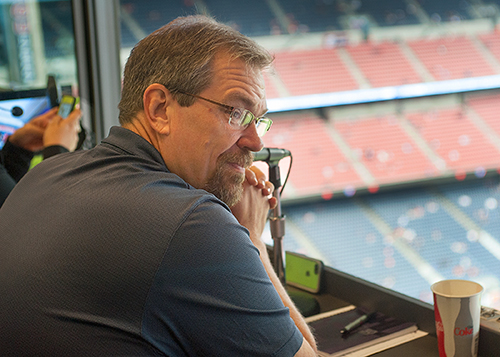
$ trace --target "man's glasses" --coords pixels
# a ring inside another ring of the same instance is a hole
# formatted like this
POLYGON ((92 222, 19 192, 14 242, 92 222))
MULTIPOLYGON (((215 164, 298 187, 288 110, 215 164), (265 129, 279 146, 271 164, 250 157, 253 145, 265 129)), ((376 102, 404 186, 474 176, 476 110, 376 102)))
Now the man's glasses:
POLYGON ((229 118, 229 123, 233 128, 238 129, 244 129, 248 127, 254 121, 257 132, 260 138, 269 130, 272 124, 272 120, 265 117, 261 117, 257 118, 253 113, 248 110, 240 108, 236 108, 225 104, 196 95, 181 91, 177 90, 176 92, 182 94, 201 99, 224 108, 225 108, 230 115, 229 118))

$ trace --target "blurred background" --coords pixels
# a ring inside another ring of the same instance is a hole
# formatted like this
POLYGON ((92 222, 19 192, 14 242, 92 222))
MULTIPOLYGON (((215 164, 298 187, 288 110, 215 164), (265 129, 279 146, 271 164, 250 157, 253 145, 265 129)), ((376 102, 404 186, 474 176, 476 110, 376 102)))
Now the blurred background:
MULTIPOLYGON (((287 157, 279 162, 283 180, 291 169, 282 197, 283 212, 286 216, 285 249, 321 259, 327 265, 432 304, 431 284, 444 278, 470 279, 481 283, 485 289, 481 304, 500 309, 500 118, 500 0, 185 0, 58 1, 0 0, 0 133, 3 138, 52 105, 47 95, 47 76, 55 77, 58 92, 68 92, 81 97, 87 139, 83 149, 91 147, 107 135, 110 126, 118 124, 116 107, 122 67, 136 42, 178 16, 201 13, 208 14, 256 40, 276 56, 274 68, 265 75, 268 106, 274 125, 264 138, 265 146, 290 149, 294 161, 287 157)), ((265 239, 273 244, 268 230, 265 239)))

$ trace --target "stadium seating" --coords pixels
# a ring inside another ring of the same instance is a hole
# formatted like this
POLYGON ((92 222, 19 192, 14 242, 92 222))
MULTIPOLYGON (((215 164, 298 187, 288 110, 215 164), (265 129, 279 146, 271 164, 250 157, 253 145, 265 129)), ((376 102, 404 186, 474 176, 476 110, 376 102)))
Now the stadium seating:
MULTIPOLYGON (((486 95, 480 95, 472 96, 467 102, 469 107, 473 109, 487 124, 496 134, 496 135, 500 137, 500 122, 499 118, 500 102, 500 94, 490 94, 486 95)), ((500 168, 500 161, 498 164, 500 168)))
MULTIPOLYGON (((273 116, 274 122, 272 130, 265 136, 265 144, 270 147, 287 147, 294 155, 293 168, 289 183, 294 189, 294 194, 284 195, 289 198, 311 195, 321 195, 328 191, 337 192, 361 188, 382 186, 449 175, 461 178, 467 173, 474 173, 479 176, 484 176, 487 171, 496 170, 500 167, 500 150, 488 139, 488 135, 470 119, 464 107, 456 106, 437 110, 425 110, 408 112, 401 118, 391 115, 376 117, 360 117, 342 120, 327 121, 310 112, 273 116), (415 140, 411 135, 417 135, 436 156, 431 158, 415 140), (361 164, 371 177, 361 177, 355 166, 361 164), (408 120, 410 127, 401 125, 401 120, 408 120), (441 162, 443 166, 435 165, 436 157, 441 162), (332 134, 335 130, 337 138, 332 134), (413 134, 407 133, 411 129, 413 134)), ((500 96, 496 94, 487 96, 475 96, 468 100, 469 105, 500 137, 500 124, 496 117, 500 109, 500 96)))
POLYGON ((309 50, 278 52, 275 53, 275 66, 278 73, 292 96, 332 92, 346 90, 358 89, 358 85, 334 49, 313 49, 309 50))
MULTIPOLYGON (((270 115, 274 121, 272 129, 264 138, 265 146, 287 148, 293 153, 293 164, 289 180, 283 194, 287 228, 284 248, 321 258, 330 266, 422 300, 432 302, 429 286, 435 278, 470 278, 485 283, 484 303, 500 309, 500 259, 489 251, 478 237, 482 229, 494 239, 500 237, 498 214, 500 197, 500 179, 492 173, 500 167, 500 149, 490 141, 492 136, 500 137, 500 93, 464 94, 463 103, 435 108, 428 106, 385 115, 359 114, 339 120, 321 111, 300 111, 270 115), (441 185, 425 179, 441 176, 452 181, 441 185), (436 167, 436 158, 442 159, 444 167, 436 167)), ((274 46, 276 76, 264 75, 267 98, 306 95, 476 77, 499 74, 500 60, 500 35, 498 31, 471 33, 466 36, 442 33, 426 36, 426 30, 441 23, 465 21, 478 17, 471 1, 455 0, 438 1, 419 0, 420 14, 412 3, 404 0, 367 0, 345 1, 321 0, 279 0, 274 2, 283 13, 273 11, 268 1, 194 0, 162 1, 121 0, 122 10, 130 22, 122 17, 121 30, 122 48, 130 48, 144 35, 153 31, 178 16, 197 13, 199 3, 204 4, 209 14, 250 36, 288 35, 286 45, 274 46), (358 42, 345 36, 341 43, 293 46, 303 33, 325 33, 352 29, 365 31, 358 42), (374 27, 421 24, 420 35, 405 42, 375 39, 367 32, 374 27)), ((40 11, 48 15, 42 21, 46 57, 50 59, 73 55, 72 30, 69 1, 40 1, 40 11)), ((290 163, 288 158, 281 161, 283 180, 290 163)))
POLYGON ((472 19, 473 17, 471 14, 471 7, 469 2, 460 0, 432 1, 426 0, 419 2, 423 9, 431 18, 435 22, 459 21, 463 20, 472 19))
MULTIPOLYGON (((298 245, 297 251, 323 259, 325 264, 359 277, 368 280, 411 296, 421 296, 427 289, 428 284, 418 272, 416 267, 409 263, 395 245, 392 236, 384 236, 377 230, 369 216, 360 207, 357 201, 344 199, 297 206, 286 206, 285 211, 289 225, 295 227, 287 230, 287 235, 284 240, 285 248, 291 250, 298 245), (307 232, 308 244, 304 244, 299 232, 307 232), (314 251, 307 250, 308 246, 313 247, 314 251)), ((374 207, 391 205, 388 201, 389 197, 376 195, 379 200, 386 198, 385 203, 374 202, 374 207)), ((396 229, 398 224, 390 224, 396 229)), ((398 207, 400 215, 402 210, 398 207)), ((400 205, 404 204, 402 199, 400 205)))
POLYGON ((360 2, 360 6, 357 12, 363 14, 368 14, 372 20, 379 26, 411 25, 421 23, 415 14, 415 10, 404 0, 380 0, 378 1, 364 1, 360 2))
POLYGON ((411 64, 401 51, 400 47, 397 43, 389 42, 376 43, 368 42, 363 42, 359 44, 345 47, 355 63, 363 73, 365 77, 372 87, 396 86, 405 84, 418 83, 423 81, 411 64))
POLYGON ((274 16, 271 11, 265 0, 255 0, 248 2, 244 1, 222 0, 204 0, 204 2, 210 11, 218 20, 228 24, 245 34, 255 36, 263 36, 271 34, 271 27, 273 22, 274 16))
POLYGON ((488 141, 483 133, 470 121, 465 112, 458 108, 436 111, 428 113, 411 113, 407 114, 408 118, 418 130, 420 134, 440 157, 445 160, 448 168, 461 172, 472 172, 483 169, 496 169, 500 162, 500 152, 488 141))
POLYGON ((264 138, 267 147, 285 147, 291 151, 293 156, 293 161, 290 181, 293 191, 289 189, 285 190, 283 197, 304 196, 318 194, 330 194, 335 191, 343 191, 347 185, 355 187, 363 186, 363 182, 354 169, 351 164, 331 138, 327 124, 324 120, 313 114, 294 114, 274 119, 273 127, 264 138))
POLYGON ((493 55, 495 56, 498 61, 500 61, 500 33, 496 31, 489 33, 480 35, 479 38, 493 55))
POLYGON ((346 13, 342 9, 337 6, 336 2, 332 1, 316 1, 312 2, 307 0, 288 0, 284 1, 278 1, 291 24, 292 28, 288 29, 288 32, 293 33, 298 31, 319 32, 335 30, 340 30, 342 27, 339 22, 339 18, 346 13))
POLYGON ((494 70, 486 60, 481 55, 468 38, 461 36, 451 37, 433 39, 426 39, 410 41, 407 43, 433 76, 435 80, 447 80, 483 76, 496 74, 494 70))
POLYGON ((427 178, 438 174, 437 170, 430 161, 419 149, 413 140, 402 129, 397 118, 393 116, 376 118, 363 118, 358 120, 335 122, 334 127, 344 139, 352 150, 357 153, 360 161, 370 172, 379 184, 383 184, 427 178))

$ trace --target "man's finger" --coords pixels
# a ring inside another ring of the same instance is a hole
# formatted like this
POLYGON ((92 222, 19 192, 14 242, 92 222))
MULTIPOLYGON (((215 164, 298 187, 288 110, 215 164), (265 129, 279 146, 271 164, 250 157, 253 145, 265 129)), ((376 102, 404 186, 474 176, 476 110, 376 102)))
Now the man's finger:
POLYGON ((273 209, 277 207, 277 204, 278 202, 276 197, 271 197, 271 199, 270 197, 268 201, 269 203, 270 209, 273 209))
POLYGON ((265 186, 262 190, 264 196, 268 196, 272 194, 274 190, 274 186, 271 182, 267 181, 266 181, 264 186, 265 186))
POLYGON ((247 168, 245 171, 245 175, 247 182, 251 185, 256 186, 258 183, 258 181, 255 174, 251 169, 252 168, 247 168))
POLYGON ((250 170, 254 173, 256 181, 254 185, 258 188, 265 188, 266 176, 258 167, 254 166, 252 166, 251 165, 250 170))
POLYGON ((81 117, 82 114, 80 110, 78 109, 76 109, 72 111, 65 120, 69 122, 74 122, 74 123, 78 122, 81 117))

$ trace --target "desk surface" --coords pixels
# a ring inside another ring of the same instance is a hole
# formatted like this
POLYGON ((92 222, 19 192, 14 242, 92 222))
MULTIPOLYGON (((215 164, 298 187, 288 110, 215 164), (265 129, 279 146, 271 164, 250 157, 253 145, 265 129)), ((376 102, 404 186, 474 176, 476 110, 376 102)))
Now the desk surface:
MULTIPOLYGON (((403 356, 408 357, 439 357, 436 335, 430 334, 428 335, 392 348, 372 355, 376 357, 399 357, 403 356)), ((294 288, 287 288, 292 295, 296 294, 303 295, 308 295, 316 300, 319 305, 320 312, 324 312, 350 305, 349 303, 330 294, 326 293, 318 294, 314 295, 306 293, 294 288)), ((483 329, 480 333, 480 346, 479 357, 496 355, 494 351, 498 351, 500 340, 500 336, 488 334, 486 337, 483 329)))
POLYGON ((439 357, 437 338, 433 336, 428 335, 412 341, 406 343, 381 352, 372 356, 383 357, 399 357, 403 356, 408 357, 439 357))
MULTIPOLYGON (((323 286, 321 294, 307 294, 289 286, 287 290, 292 294, 306 294, 313 298, 318 304, 319 312, 324 312, 350 305, 363 306, 374 311, 379 311, 389 315, 402 318, 409 321, 415 321, 421 330, 429 333, 428 335, 373 355, 379 357, 439 357, 435 328, 433 307, 420 301, 387 289, 328 267, 327 266, 324 276, 323 286)), ((481 328, 479 342, 479 356, 496 356, 500 350, 500 333, 481 328)), ((297 307, 301 309, 299 303, 297 307)))
MULTIPOLYGON (((437 338, 431 335, 427 335, 416 340, 411 341, 399 346, 375 354, 372 356, 383 357, 399 357, 403 356, 408 357, 420 357, 424 356, 429 357, 439 357, 439 354, 437 344, 437 338)), ((323 294, 312 295, 319 305, 320 312, 328 311, 349 305, 349 303, 330 294, 326 293, 321 293, 323 294)), ((295 293, 296 294, 302 295, 302 293, 293 288, 288 288, 293 298, 295 293)), ((300 303, 297 308, 301 308, 300 303)))

